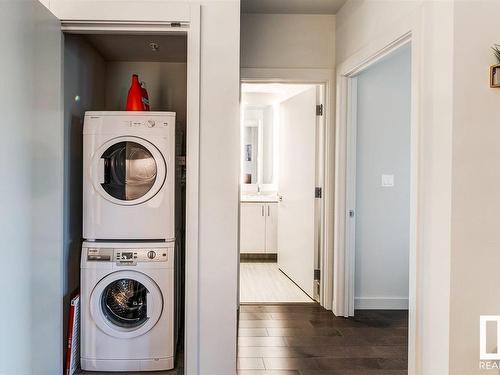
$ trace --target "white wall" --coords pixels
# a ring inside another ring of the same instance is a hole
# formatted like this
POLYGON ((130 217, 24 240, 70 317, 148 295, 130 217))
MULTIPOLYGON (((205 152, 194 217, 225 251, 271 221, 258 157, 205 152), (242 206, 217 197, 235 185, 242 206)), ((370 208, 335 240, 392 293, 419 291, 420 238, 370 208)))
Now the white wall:
POLYGON ((241 68, 330 68, 334 65, 335 43, 334 31, 335 25, 335 16, 327 15, 303 15, 281 14, 241 14, 241 68))
POLYGON ((0 153, 1 161, 0 172, 4 177, 0 197, 1 214, 0 223, 0 235, 2 239, 2 258, 0 273, 0 282, 3 287, 2 308, 0 312, 0 374, 53 374, 62 372, 62 226, 62 142, 60 89, 61 43, 58 23, 42 5, 28 1, 2 1, 0 5, 0 40, 5 58, 0 60, 0 67, 4 75, 0 105, 3 115, 1 128, 3 143, 0 153))
POLYGON ((0 6, 0 18, 2 30, 0 40, 4 53, 11 58, 0 60, 0 69, 4 72, 3 85, 11 88, 9 95, 1 95, 0 108, 5 115, 1 127, 4 141, 8 139, 0 149, 0 156, 3 162, 0 166, 0 170, 3 176, 9 176, 1 186, 0 203, 2 210, 0 220, 3 254, 0 275, 0 283, 5 286, 3 293, 3 304, 17 306, 15 314, 8 308, 0 308, 0 373, 9 374, 28 374, 31 369, 31 344, 30 325, 31 295, 30 276, 31 239, 30 212, 31 203, 30 158, 29 145, 31 128, 25 125, 30 124, 33 115, 30 106, 31 81, 33 77, 32 65, 33 31, 29 15, 31 10, 27 5, 20 2, 2 2, 0 6), (23 126, 8 126, 11 124, 26 124, 23 126))
MULTIPOLYGON (((325 123, 329 130, 326 134, 326 142, 329 146, 325 150, 326 157, 331 161, 330 165, 334 165, 335 142, 334 138, 335 100, 335 33, 336 15, 272 14, 241 14, 241 68, 242 79, 257 79, 278 80, 297 82, 326 82, 325 89, 326 99, 324 103, 325 123)), ((333 236, 325 235, 326 239, 325 245, 329 259, 333 259, 333 236)), ((334 186, 334 170, 325 172, 324 187, 334 186)), ((326 308, 331 309, 331 293, 325 291, 322 302, 326 308)), ((333 220, 326 220, 323 233, 334 233, 333 220)), ((333 210, 333 197, 325 196, 326 210, 333 210)), ((331 289, 332 281, 326 280, 324 291, 331 289)))
POLYGON ((422 6, 422 1, 414 0, 403 1, 393 0, 349 0, 339 11, 336 16, 336 26, 335 30, 336 38, 335 53, 337 63, 341 63, 367 45, 389 29, 389 25, 396 23, 409 17, 422 6))
POLYGON ((490 48, 495 43, 499 43, 498 22, 500 18, 500 3, 487 1, 462 1, 456 3, 454 13, 455 41, 453 72, 454 81, 453 168, 453 181, 451 281, 450 374, 463 375, 498 373, 498 370, 479 370, 479 315, 500 315, 499 285, 500 281, 500 240, 499 223, 500 201, 499 194, 500 172, 500 114, 498 110, 500 101, 500 89, 489 89, 488 66, 497 63, 490 48))
POLYGON ((408 309, 408 296, 410 205, 410 129, 411 107, 411 53, 410 46, 406 45, 363 72, 357 78, 356 186, 355 295, 355 309, 408 309), (381 177, 384 174, 394 175, 394 187, 381 187, 381 177))
POLYGON ((413 67, 417 63, 419 68, 412 72, 417 79, 413 104, 419 104, 419 112, 413 114, 419 125, 418 148, 420 154, 417 211, 416 256, 418 265, 416 278, 417 286, 416 300, 418 308, 410 308, 410 317, 416 317, 415 335, 416 339, 416 370, 418 374, 441 375, 449 373, 450 269, 451 245, 451 165, 453 74, 453 2, 349 0, 337 15, 336 41, 337 51, 337 64, 343 64, 365 58, 385 46, 402 33, 413 30, 415 39, 412 58, 413 67))
POLYGON ((200 311, 199 320, 200 374, 236 374, 236 324, 238 264, 238 206, 239 198, 238 193, 240 164, 239 101, 239 77, 240 5, 238 0, 202 1, 201 80, 200 186, 199 190, 200 206, 199 251, 199 301, 200 311))

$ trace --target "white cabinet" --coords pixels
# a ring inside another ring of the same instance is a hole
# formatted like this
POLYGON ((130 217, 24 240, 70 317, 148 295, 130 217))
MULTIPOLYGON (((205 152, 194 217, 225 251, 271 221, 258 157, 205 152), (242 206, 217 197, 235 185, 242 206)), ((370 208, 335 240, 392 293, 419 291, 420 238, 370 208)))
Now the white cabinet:
POLYGON ((278 219, 277 221, 278 213, 278 203, 267 203, 266 206, 266 253, 277 253, 278 249, 277 242, 277 229, 278 219))
POLYGON ((258 203, 241 203, 240 226, 240 252, 245 253, 260 253, 265 252, 265 228, 266 224, 265 205, 258 203))
POLYGON ((277 253, 277 203, 264 203, 256 202, 254 203, 241 203, 240 226, 240 253, 277 253))

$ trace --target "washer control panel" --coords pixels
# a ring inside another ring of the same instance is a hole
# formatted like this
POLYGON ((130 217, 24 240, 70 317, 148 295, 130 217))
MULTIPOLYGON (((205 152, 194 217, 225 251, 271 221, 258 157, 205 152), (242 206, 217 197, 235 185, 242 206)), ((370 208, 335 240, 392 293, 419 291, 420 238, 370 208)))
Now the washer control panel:
POLYGON ((87 261, 112 261, 119 265, 135 265, 139 262, 164 262, 168 261, 168 249, 164 248, 146 248, 142 249, 136 248, 125 248, 121 249, 117 248, 88 248, 87 253, 87 261))
POLYGON ((145 120, 141 119, 133 120, 127 120, 123 121, 123 125, 126 127, 131 128, 152 128, 150 129, 159 128, 164 128, 169 126, 169 124, 168 120, 159 120, 151 119, 152 118, 145 120))

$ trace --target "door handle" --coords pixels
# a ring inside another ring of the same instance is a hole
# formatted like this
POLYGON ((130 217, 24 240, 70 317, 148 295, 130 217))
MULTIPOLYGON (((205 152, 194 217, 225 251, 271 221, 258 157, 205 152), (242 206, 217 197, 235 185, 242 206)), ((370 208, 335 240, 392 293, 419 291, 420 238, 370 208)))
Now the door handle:
POLYGON ((264 205, 262 205, 261 208, 261 214, 264 218, 264 205))
POLYGON ((270 205, 267 205, 267 215, 269 218, 270 214, 270 205))

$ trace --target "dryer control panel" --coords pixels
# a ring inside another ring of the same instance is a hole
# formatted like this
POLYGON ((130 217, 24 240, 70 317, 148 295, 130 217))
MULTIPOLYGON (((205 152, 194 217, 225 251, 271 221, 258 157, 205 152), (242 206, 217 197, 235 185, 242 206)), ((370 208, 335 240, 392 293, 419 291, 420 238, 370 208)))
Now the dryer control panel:
POLYGON ((88 248, 87 253, 87 261, 109 261, 114 262, 118 265, 135 265, 139 262, 164 262, 168 261, 168 252, 166 248, 92 248, 88 248))

